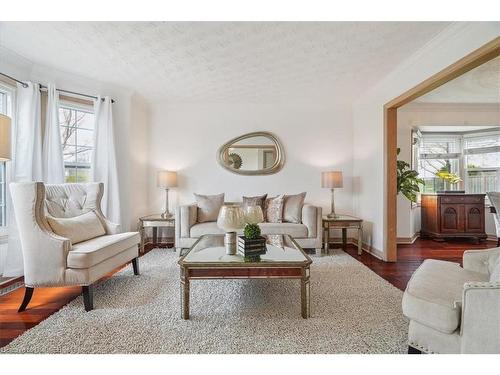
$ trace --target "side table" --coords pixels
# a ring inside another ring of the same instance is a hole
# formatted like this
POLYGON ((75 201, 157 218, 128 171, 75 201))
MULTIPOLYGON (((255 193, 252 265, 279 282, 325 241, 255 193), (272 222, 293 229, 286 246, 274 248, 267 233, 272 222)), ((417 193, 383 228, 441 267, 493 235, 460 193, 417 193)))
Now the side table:
POLYGON ((322 223, 324 239, 324 247, 325 251, 328 251, 330 235, 329 234, 330 229, 342 229, 342 245, 345 249, 347 242, 347 229, 358 229, 358 255, 362 255, 362 241, 363 237, 362 228, 362 219, 352 216, 348 215, 339 215, 334 218, 329 218, 325 215, 322 219, 322 223))
POLYGON ((159 214, 153 214, 155 215, 150 215, 139 218, 138 230, 140 235, 140 252, 144 254, 144 248, 146 244, 146 228, 152 228, 152 244, 158 244, 158 228, 164 228, 166 227, 175 228, 175 217, 168 218, 164 218, 159 214))

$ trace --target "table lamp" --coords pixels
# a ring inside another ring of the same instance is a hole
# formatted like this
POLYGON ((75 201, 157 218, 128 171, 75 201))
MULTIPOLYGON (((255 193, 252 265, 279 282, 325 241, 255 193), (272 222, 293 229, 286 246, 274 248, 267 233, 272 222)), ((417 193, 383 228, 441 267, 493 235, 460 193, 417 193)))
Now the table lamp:
POLYGON ((321 179, 321 186, 324 188, 331 188, 331 213, 326 216, 329 218, 336 218, 339 216, 335 213, 334 192, 334 188, 343 188, 343 178, 342 171, 328 171, 326 172, 322 172, 321 179))
POLYGON ((217 226, 225 231, 224 242, 226 250, 226 254, 231 255, 235 255, 237 248, 237 235, 236 231, 244 227, 245 223, 245 214, 240 204, 226 204, 221 207, 219 212, 217 222, 217 226))
POLYGON ((0 114, 0 161, 7 161, 11 159, 11 121, 10 117, 0 114))
POLYGON ((173 217, 173 214, 169 210, 169 201, 168 197, 169 189, 177 186, 177 172, 173 171, 161 170, 163 171, 158 171, 157 176, 157 186, 161 188, 165 189, 166 194, 165 207, 165 211, 161 215, 162 218, 168 219, 173 217))
POLYGON ((263 212, 261 206, 257 205, 248 205, 250 206, 246 206, 244 210, 245 218, 246 223, 253 224, 258 224, 263 222, 264 221, 263 212))

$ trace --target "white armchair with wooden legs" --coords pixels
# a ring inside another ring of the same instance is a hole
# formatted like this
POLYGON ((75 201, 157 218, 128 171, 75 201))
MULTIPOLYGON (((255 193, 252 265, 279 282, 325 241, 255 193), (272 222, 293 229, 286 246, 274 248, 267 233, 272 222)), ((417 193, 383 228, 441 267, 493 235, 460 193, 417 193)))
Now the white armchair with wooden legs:
POLYGON ((446 354, 467 353, 500 354, 500 248, 465 251, 463 255, 463 267, 456 263, 431 259, 426 260, 413 274, 404 293, 402 304, 404 315, 410 319, 408 339, 409 343, 409 353, 442 353, 446 354))
POLYGON ((86 311, 93 310, 93 284, 111 271, 131 261, 134 274, 139 275, 138 256, 139 233, 135 232, 119 233, 119 226, 108 221, 101 212, 101 202, 104 188, 102 183, 89 183, 46 185, 40 182, 30 182, 28 183, 14 183, 10 185, 13 206, 20 237, 24 263, 25 296, 18 312, 24 311, 29 303, 35 287, 81 286, 86 311))

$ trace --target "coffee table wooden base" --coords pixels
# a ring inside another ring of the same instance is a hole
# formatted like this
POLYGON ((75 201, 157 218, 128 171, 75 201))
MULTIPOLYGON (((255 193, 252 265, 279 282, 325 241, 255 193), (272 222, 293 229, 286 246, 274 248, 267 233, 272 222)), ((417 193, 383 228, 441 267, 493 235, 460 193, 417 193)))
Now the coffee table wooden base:
POLYGON ((190 280, 217 279, 259 279, 263 278, 268 279, 300 279, 301 283, 301 314, 304 319, 310 317, 310 267, 258 267, 254 266, 250 267, 181 267, 180 281, 181 299, 181 315, 183 319, 189 319, 190 280))

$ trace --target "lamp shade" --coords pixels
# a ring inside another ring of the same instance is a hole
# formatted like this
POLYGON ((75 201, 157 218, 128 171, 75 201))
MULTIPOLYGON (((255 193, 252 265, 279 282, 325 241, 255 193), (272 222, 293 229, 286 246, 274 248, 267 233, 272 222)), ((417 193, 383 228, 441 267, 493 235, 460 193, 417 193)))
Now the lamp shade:
POLYGON ((326 188, 342 188, 343 186, 343 178, 342 171, 328 171, 326 172, 322 172, 321 179, 321 187, 326 188))
POLYGON ((168 171, 164 170, 162 171, 158 171, 157 176, 157 186, 163 188, 168 188, 177 187, 177 172, 173 171, 168 171))
POLYGON ((11 121, 10 117, 0 114, 0 161, 6 161, 11 159, 11 121))
POLYGON ((245 219, 247 223, 252 224, 256 224, 260 223, 264 221, 263 212, 261 206, 257 205, 249 205, 251 206, 246 206, 244 210, 245 212, 245 219))
POLYGON ((231 232, 236 231, 244 227, 245 223, 245 215, 241 205, 235 204, 225 204, 220 209, 217 221, 217 226, 222 229, 226 232, 231 232))

